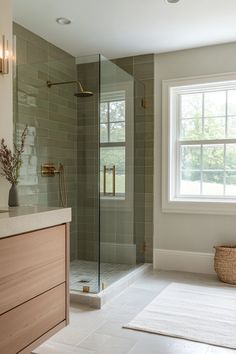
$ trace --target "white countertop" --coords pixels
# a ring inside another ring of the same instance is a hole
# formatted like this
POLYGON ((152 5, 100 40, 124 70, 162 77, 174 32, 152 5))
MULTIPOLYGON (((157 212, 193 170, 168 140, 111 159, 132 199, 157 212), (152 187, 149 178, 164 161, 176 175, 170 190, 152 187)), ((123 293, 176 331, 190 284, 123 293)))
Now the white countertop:
POLYGON ((53 208, 37 206, 22 206, 22 207, 6 208, 0 208, 0 233, 0 238, 28 232, 61 224, 71 222, 71 208, 53 208), (1 212, 4 210, 8 210, 5 212, 1 212))

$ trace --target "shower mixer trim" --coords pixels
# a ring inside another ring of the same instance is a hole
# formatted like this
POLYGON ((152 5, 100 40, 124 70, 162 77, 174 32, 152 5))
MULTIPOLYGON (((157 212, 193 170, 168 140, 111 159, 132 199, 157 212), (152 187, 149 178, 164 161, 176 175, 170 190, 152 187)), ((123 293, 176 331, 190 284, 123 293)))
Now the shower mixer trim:
POLYGON ((62 163, 59 163, 58 167, 53 163, 46 163, 41 165, 41 176, 44 177, 54 177, 57 173, 59 176, 59 193, 60 203, 62 207, 67 207, 67 194, 65 180, 65 176, 64 167, 62 163))
POLYGON ((54 165, 56 164, 50 163, 46 163, 41 166, 41 173, 42 177, 52 177, 56 175, 56 174, 60 174, 61 172, 61 165, 62 167, 61 163, 58 168, 54 165))

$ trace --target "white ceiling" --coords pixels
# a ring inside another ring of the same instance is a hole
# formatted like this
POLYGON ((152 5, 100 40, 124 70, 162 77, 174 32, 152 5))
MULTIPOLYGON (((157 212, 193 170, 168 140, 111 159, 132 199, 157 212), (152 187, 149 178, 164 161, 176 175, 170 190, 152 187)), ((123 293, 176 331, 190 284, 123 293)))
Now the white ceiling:
POLYGON ((165 0, 14 0, 14 20, 18 23, 75 56, 101 53, 109 58, 121 57, 147 53, 157 53, 215 44, 236 41, 236 0, 181 0, 176 4, 167 4, 165 0), (58 25, 55 21, 57 17, 66 17, 72 20, 71 25, 65 26, 58 25))

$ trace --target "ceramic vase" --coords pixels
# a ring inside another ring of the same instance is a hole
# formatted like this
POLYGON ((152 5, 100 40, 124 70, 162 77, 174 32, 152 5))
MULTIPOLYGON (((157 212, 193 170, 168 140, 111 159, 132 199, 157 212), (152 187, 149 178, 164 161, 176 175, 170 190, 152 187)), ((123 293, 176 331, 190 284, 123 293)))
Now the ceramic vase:
POLYGON ((16 184, 12 184, 10 189, 9 192, 9 196, 8 203, 9 207, 14 207, 19 206, 18 193, 17 186, 16 184))

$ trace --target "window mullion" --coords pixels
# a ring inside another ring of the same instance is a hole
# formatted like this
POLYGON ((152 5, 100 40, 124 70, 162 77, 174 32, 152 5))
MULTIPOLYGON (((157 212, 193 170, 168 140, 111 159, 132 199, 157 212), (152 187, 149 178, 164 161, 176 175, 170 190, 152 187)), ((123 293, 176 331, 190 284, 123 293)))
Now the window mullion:
POLYGON ((225 138, 229 137, 228 136, 228 89, 226 92, 226 105, 225 120, 225 138))
POLYGON ((214 145, 231 144, 236 144, 236 139, 220 139, 212 140, 214 139, 208 140, 204 140, 198 139, 200 140, 179 140, 180 145, 201 145, 199 144, 214 145))
MULTIPOLYGON (((225 111, 226 109, 225 116, 225 138, 229 137, 228 136, 228 90, 226 90, 226 102, 225 105, 226 103, 225 111)), ((224 179, 223 194, 225 197, 226 191, 226 144, 224 144, 224 179)))
POLYGON ((180 189, 181 171, 181 147, 177 139, 176 142, 176 172, 175 185, 176 183, 175 190, 176 190, 175 192, 176 196, 179 196, 180 194, 180 189))
POLYGON ((108 142, 110 142, 110 102, 108 102, 108 142))
POLYGON ((200 159, 200 195, 202 195, 203 187, 203 146, 201 143, 200 159))
POLYGON ((202 137, 204 136, 205 124, 204 120, 205 116, 205 95, 206 94, 202 93, 202 137))
POLYGON ((177 108, 176 106, 177 113, 176 128, 176 147, 175 158, 176 162, 175 171, 176 174, 175 179, 175 195, 178 196, 180 195, 180 191, 181 171, 181 150, 180 152, 181 146, 179 142, 180 142, 180 138, 181 134, 180 125, 182 114, 181 110, 182 106, 182 101, 181 95, 177 95, 176 98, 177 98, 176 102, 177 108))
MULTIPOLYGON (((200 160, 200 195, 204 194, 203 193, 203 144, 201 144, 201 148, 200 155, 201 153, 200 160)), ((204 121, 205 115, 205 94, 203 91, 202 96, 202 137, 206 136, 205 135, 205 119, 204 121)))
POLYGON ((100 147, 126 147, 126 142, 102 142, 104 143, 100 143, 100 147))
POLYGON ((224 187, 223 191, 223 195, 225 196, 226 190, 226 144, 224 144, 224 184, 223 189, 224 187))

